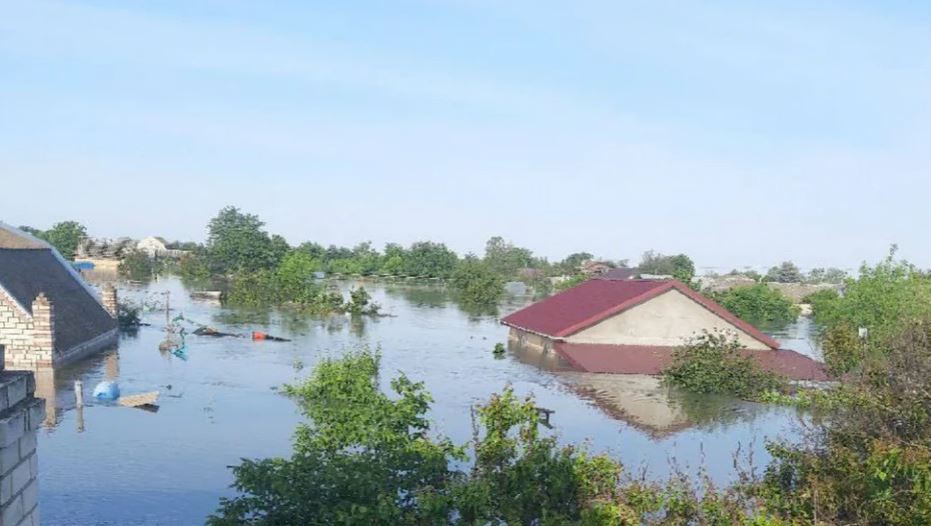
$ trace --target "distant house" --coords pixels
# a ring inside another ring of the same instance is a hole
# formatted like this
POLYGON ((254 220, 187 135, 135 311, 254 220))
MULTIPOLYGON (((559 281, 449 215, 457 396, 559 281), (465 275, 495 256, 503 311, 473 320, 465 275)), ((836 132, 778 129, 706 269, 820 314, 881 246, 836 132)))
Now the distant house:
POLYGON ((672 361, 673 350, 703 331, 723 331, 733 335, 743 347, 743 352, 757 361, 762 367, 793 379, 804 380, 826 380, 821 364, 793 351, 781 349, 779 343, 709 299, 675 280, 625 280, 593 279, 520 310, 502 319, 502 323, 510 328, 509 338, 520 346, 534 348, 545 353, 555 352, 577 369, 590 372, 641 374, 660 374, 672 361))
POLYGON ((630 268, 620 267, 618 268, 610 269, 596 276, 596 279, 611 280, 628 280, 638 278, 639 270, 635 268, 630 268))
POLYGON ((104 292, 105 297, 102 301, 69 264, 48 244, 12 227, 0 223, 0 344, 4 349, 5 364, 9 368, 27 368, 56 365, 72 361, 112 345, 117 342, 116 291, 109 286, 104 292))
POLYGON ((143 239, 136 244, 136 250, 144 253, 153 258, 180 258, 184 253, 184 251, 170 248, 170 244, 163 238, 155 236, 151 236, 143 239))
POLYGON ((580 269, 581 273, 587 276, 592 276, 599 275, 611 270, 612 268, 609 264, 602 262, 593 260, 589 260, 581 264, 580 269))
POLYGON ((164 255, 168 252, 167 241, 162 238, 154 236, 150 236, 143 239, 136 244, 136 250, 145 253, 150 257, 159 257, 164 255))

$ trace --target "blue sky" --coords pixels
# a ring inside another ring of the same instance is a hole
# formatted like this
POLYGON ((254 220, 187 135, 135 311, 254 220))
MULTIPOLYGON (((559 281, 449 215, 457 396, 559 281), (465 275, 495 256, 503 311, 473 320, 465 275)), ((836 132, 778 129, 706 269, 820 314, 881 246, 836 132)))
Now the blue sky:
POLYGON ((307 239, 328 243, 442 240, 458 251, 481 251, 487 237, 499 234, 552 259, 583 249, 604 257, 637 259, 645 249, 688 253, 704 268, 764 266, 789 258, 804 266, 851 266, 880 259, 894 241, 910 260, 931 267, 931 52, 931 4, 915 2, 756 2, 396 0, 391 2, 95 1, 0 1, 0 221, 44 227, 62 219, 80 219, 95 236, 150 235, 203 240, 205 223, 224 205, 233 204, 260 215, 272 230, 296 243, 307 239))

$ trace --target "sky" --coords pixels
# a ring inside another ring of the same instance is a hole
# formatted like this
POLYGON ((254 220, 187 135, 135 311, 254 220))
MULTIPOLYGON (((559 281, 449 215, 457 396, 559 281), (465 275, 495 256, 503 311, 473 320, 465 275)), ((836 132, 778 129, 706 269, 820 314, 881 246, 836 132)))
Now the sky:
POLYGON ((882 258, 895 242, 904 258, 931 268, 931 30, 931 3, 887 0, 733 2, 485 0, 299 1, 183 0, 0 1, 0 222, 46 228, 59 220, 79 220, 97 237, 160 235, 172 239, 202 241, 207 221, 224 205, 235 205, 266 220, 268 230, 296 244, 309 239, 325 244, 442 241, 459 252, 481 252, 488 237, 499 235, 554 260, 576 251, 635 262, 645 250, 689 254, 702 270, 765 267, 790 258, 804 268, 827 266, 849 268, 882 258))

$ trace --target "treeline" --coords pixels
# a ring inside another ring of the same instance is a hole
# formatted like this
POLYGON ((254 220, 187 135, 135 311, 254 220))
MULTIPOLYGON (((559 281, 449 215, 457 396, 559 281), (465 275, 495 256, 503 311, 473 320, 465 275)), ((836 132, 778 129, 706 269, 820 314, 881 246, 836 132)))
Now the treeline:
POLYGON ((524 281, 539 294, 549 294, 551 287, 551 277, 578 274, 581 264, 593 258, 591 254, 577 252, 554 264, 498 236, 489 239, 482 257, 470 254, 462 257, 442 243, 422 240, 406 246, 390 242, 380 251, 369 242, 360 243, 351 248, 307 242, 291 247, 282 236, 267 233, 262 219, 233 207, 225 207, 208 224, 207 243, 196 247, 179 260, 178 271, 184 279, 201 281, 219 278, 230 283, 229 300, 241 303, 291 303, 310 306, 326 306, 333 302, 315 278, 321 273, 356 276, 394 276, 448 281, 461 303, 477 306, 494 305, 503 296, 505 283, 514 280, 524 281))

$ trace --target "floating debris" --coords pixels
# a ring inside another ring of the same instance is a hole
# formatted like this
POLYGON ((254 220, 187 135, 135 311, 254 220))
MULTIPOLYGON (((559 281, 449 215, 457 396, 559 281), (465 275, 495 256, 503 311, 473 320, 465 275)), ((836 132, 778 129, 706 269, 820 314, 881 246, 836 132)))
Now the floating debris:
POLYGON ((99 400, 112 401, 120 397, 120 391, 117 383, 110 381, 102 381, 96 385, 93 391, 93 397, 99 400))
POLYGON ((160 394, 159 391, 154 391, 132 395, 124 396, 120 397, 118 401, 119 405, 126 407, 133 407, 138 408, 142 406, 156 406, 160 394))
POLYGON ((290 342, 291 340, 275 336, 269 335, 265 333, 257 331, 252 331, 252 341, 269 341, 290 342))

